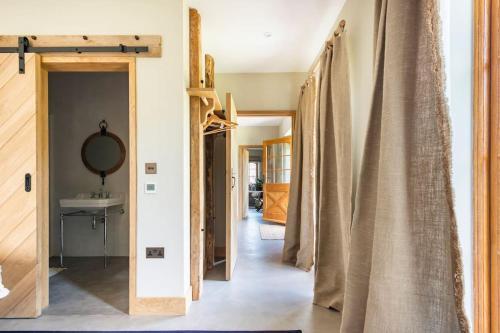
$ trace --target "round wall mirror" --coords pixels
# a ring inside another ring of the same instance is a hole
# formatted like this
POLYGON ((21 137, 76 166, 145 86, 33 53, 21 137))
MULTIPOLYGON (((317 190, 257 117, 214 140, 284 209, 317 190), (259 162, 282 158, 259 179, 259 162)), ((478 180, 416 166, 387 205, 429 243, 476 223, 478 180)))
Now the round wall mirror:
POLYGON ((88 137, 83 144, 81 151, 82 160, 87 169, 96 174, 101 175, 103 185, 106 176, 115 172, 122 166, 125 160, 126 152, 124 144, 118 136, 108 131, 107 130, 107 123, 103 120, 99 125, 100 131, 93 134, 88 137))

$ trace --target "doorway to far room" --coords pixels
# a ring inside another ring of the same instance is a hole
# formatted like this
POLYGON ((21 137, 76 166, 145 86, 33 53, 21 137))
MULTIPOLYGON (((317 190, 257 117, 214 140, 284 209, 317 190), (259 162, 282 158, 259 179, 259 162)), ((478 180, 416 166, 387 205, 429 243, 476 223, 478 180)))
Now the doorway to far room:
POLYGON ((50 220, 49 233, 49 306, 44 310, 43 315, 111 315, 128 313, 129 295, 129 85, 129 72, 49 72, 48 77, 49 117, 50 220), (82 307, 82 302, 88 306, 82 307))

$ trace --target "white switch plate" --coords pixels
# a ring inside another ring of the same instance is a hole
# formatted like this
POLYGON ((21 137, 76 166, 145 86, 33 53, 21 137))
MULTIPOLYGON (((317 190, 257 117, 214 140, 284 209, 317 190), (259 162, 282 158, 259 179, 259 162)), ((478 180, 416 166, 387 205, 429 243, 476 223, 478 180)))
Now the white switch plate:
POLYGON ((156 183, 146 183, 145 186, 145 193, 150 194, 157 193, 157 187, 156 183))

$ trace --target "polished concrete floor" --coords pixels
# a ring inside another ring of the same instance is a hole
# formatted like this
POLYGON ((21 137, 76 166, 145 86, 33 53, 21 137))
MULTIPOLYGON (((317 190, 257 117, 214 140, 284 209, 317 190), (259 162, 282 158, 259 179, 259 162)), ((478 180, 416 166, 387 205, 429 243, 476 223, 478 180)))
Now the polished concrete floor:
POLYGON ((248 219, 239 223, 239 254, 233 280, 229 282, 221 281, 223 274, 222 265, 210 273, 205 281, 203 299, 192 304, 188 315, 176 317, 156 316, 126 316, 128 275, 126 258, 112 258, 109 268, 105 271, 102 267, 102 258, 77 258, 67 261, 68 269, 51 278, 50 300, 51 304, 39 319, 11 320, 0 320, 0 330, 174 330, 178 329, 211 330, 272 330, 301 329, 305 333, 338 333, 340 318, 338 313, 312 305, 312 291, 313 275, 281 263, 282 240, 261 240, 259 232, 260 215, 252 212, 248 219))

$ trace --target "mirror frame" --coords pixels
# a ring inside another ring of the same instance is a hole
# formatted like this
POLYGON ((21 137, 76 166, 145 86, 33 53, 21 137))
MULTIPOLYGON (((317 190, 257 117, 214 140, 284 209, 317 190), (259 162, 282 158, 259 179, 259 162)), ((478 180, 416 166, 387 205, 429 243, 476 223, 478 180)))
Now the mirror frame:
POLYGON ((118 136, 113 133, 107 131, 103 134, 100 130, 99 132, 94 133, 87 138, 84 142, 81 149, 81 157, 84 164, 87 169, 93 173, 102 176, 102 172, 104 172, 105 176, 109 175, 117 171, 123 164, 125 160, 126 156, 126 150, 124 145, 122 141, 118 136), (98 170, 91 166, 86 158, 85 153, 85 149, 91 140, 96 137, 100 137, 101 136, 106 136, 110 137, 118 143, 120 151, 120 158, 118 162, 111 168, 107 170, 98 170))

